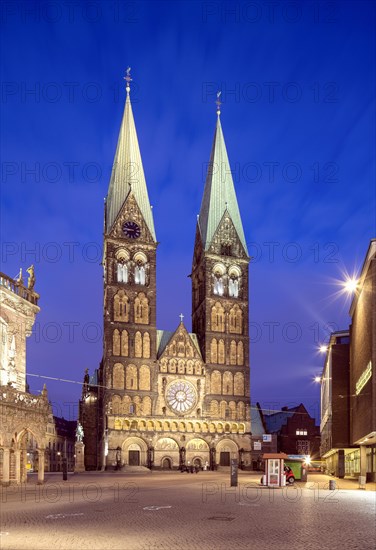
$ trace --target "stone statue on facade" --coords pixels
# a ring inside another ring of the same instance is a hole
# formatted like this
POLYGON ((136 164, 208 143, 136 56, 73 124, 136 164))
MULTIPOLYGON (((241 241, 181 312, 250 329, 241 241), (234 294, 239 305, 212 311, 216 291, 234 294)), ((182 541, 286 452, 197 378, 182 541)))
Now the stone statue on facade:
POLYGON ((28 282, 28 289, 31 291, 35 290, 34 289, 36 279, 35 276, 34 269, 34 265, 32 265, 26 270, 29 275, 28 282))

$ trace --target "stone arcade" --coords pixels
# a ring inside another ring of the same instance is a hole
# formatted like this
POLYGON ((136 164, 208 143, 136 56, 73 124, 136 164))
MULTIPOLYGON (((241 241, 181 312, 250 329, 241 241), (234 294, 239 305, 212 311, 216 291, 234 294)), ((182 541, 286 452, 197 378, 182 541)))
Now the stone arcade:
POLYGON ((181 467, 189 463, 212 468, 230 465, 230 458, 238 458, 241 467, 252 467, 251 442, 249 372, 248 273, 249 257, 220 121, 219 101, 215 133, 201 207, 197 222, 191 278, 192 282, 192 333, 188 332, 182 320, 173 333, 156 328, 156 255, 157 241, 130 100, 130 77, 127 73, 127 95, 105 208, 104 249, 104 354, 99 369, 90 377, 86 372, 80 406, 80 419, 84 427, 85 459, 86 469, 121 468, 125 466, 143 466, 169 469, 181 467))

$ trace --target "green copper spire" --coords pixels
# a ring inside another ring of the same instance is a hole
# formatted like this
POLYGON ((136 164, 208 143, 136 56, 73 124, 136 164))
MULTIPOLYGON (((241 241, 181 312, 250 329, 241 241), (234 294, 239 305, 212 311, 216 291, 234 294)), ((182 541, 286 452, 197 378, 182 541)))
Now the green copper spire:
POLYGON ((106 233, 110 231, 118 214, 130 192, 134 194, 137 203, 154 241, 156 241, 154 223, 146 183, 139 146, 130 99, 130 68, 128 68, 126 78, 126 90, 127 94, 123 116, 111 176, 106 204, 106 233))
POLYGON ((231 172, 225 143, 220 120, 220 106, 219 95, 217 95, 217 121, 208 169, 198 222, 199 227, 204 249, 208 250, 216 230, 223 216, 226 209, 234 225, 245 252, 248 255, 247 247, 231 172))

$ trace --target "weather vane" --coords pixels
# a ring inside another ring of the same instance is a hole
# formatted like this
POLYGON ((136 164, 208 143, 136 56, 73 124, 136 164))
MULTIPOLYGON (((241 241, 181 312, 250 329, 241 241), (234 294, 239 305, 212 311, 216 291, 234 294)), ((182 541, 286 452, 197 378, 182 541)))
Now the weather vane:
POLYGON ((128 66, 126 70, 126 75, 127 76, 123 77, 126 82, 126 90, 128 94, 130 91, 130 83, 132 80, 131 76, 130 75, 131 68, 128 66))
POLYGON ((220 110, 221 102, 220 98, 221 94, 221 91, 218 91, 217 94, 217 98, 216 102, 217 108, 217 115, 220 115, 221 111, 220 110))

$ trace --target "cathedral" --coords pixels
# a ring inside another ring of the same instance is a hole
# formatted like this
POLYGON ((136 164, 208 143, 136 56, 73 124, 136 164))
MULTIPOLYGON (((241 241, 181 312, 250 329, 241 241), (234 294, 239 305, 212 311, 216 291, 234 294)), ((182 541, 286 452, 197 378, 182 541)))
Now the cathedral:
POLYGON ((213 470, 220 466, 229 466, 232 458, 238 459, 241 468, 250 468, 252 464, 252 445, 250 403, 248 266, 250 261, 220 120, 220 104, 218 99, 216 126, 200 211, 197 220, 191 275, 192 287, 192 333, 188 332, 182 317, 174 332, 156 329, 156 259, 157 239, 130 98, 130 78, 128 70, 125 106, 105 205, 103 266, 104 270, 104 328, 103 357, 99 367, 91 377, 86 371, 80 404, 80 421, 84 429, 85 469, 120 469, 131 466, 167 469, 183 469, 187 464, 213 470))

